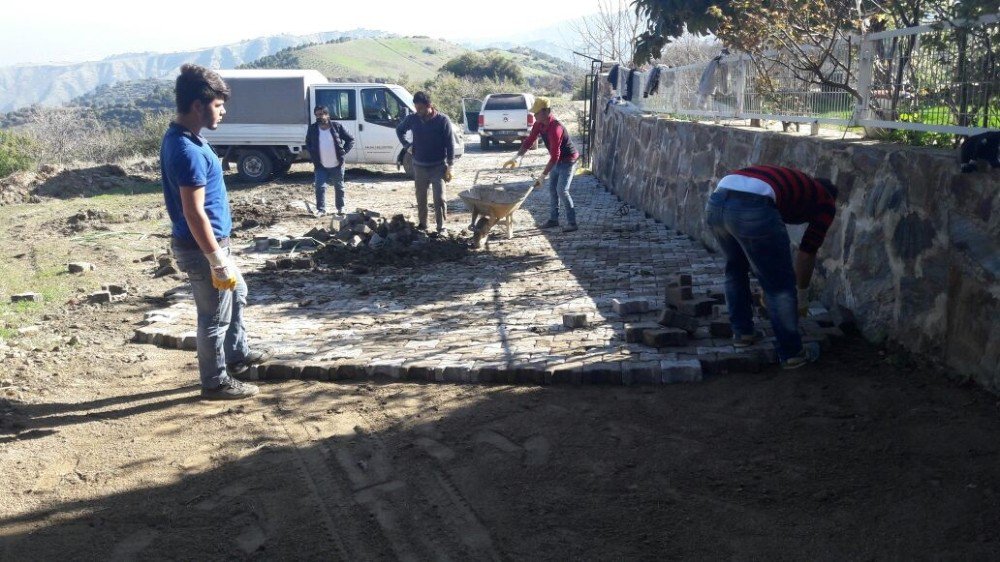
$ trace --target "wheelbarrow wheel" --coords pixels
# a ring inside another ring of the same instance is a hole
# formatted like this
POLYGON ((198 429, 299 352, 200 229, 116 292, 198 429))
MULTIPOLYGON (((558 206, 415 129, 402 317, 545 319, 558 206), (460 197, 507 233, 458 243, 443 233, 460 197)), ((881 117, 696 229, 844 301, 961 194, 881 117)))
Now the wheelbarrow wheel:
POLYGON ((481 247, 482 241, 486 239, 492 226, 488 217, 481 217, 477 222, 474 229, 473 246, 475 248, 481 247))

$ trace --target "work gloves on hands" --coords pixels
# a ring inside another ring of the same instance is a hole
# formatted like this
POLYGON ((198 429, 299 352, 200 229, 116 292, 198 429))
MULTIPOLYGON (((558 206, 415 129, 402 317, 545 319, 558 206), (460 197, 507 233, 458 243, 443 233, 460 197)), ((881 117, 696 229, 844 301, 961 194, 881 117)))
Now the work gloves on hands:
POLYGON ((452 181, 453 177, 452 171, 451 170, 451 166, 446 166, 446 167, 443 178, 446 183, 452 181))
POLYGON ((518 165, 516 158, 512 158, 508 160, 502 165, 503 170, 504 169, 512 169, 517 167, 518 165))
POLYGON ((546 175, 540 175, 535 181, 533 185, 534 188, 538 188, 542 186, 546 177, 546 175))
POLYGON ((220 248, 214 252, 205 254, 211 266, 212 283, 214 288, 218 290, 235 290, 237 279, 237 271, 235 266, 229 258, 224 249, 220 248))

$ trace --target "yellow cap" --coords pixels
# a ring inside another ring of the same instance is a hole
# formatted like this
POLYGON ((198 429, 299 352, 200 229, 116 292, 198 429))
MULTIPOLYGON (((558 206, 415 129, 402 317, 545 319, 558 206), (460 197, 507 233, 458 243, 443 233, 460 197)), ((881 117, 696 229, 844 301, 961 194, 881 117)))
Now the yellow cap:
POLYGON ((546 97, 537 97, 534 102, 530 110, 531 113, 537 113, 542 110, 551 108, 550 100, 546 97))

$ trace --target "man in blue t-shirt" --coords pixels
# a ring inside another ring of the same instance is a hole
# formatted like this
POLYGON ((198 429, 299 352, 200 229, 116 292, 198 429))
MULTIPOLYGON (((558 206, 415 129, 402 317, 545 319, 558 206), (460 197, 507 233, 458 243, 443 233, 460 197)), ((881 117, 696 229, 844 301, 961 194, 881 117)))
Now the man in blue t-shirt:
POLYGON ((224 105, 231 92, 217 73, 197 65, 184 64, 176 81, 175 95, 178 114, 164 135, 160 154, 162 183, 167 210, 172 222, 172 249, 179 268, 188 274, 197 310, 197 354, 203 398, 210 399, 241 399, 257 394, 258 388, 232 377, 248 371, 251 365, 269 359, 269 351, 249 351, 243 320, 243 309, 246 304, 247 288, 243 278, 230 257, 229 239, 232 220, 220 160, 200 133, 203 128, 216 129, 225 112, 224 105))

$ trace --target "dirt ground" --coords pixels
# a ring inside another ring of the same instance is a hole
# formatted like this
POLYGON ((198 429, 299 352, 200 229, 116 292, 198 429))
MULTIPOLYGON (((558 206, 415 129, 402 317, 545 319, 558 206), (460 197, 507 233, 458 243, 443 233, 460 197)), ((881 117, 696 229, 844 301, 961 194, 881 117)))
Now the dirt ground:
MULTIPOLYGON (((0 558, 7 560, 126 559, 560 559, 948 559, 1000 559, 1000 404, 998 398, 894 352, 851 337, 816 365, 799 371, 711 377, 705 383, 659 387, 450 385, 441 384, 280 382, 264 384, 259 399, 236 403, 200 402, 194 354, 129 343, 136 325, 178 278, 152 278, 157 263, 142 259, 166 247, 167 235, 157 185, 136 180, 127 191, 0 207, 0 298, 33 289, 46 297, 43 304, 0 307, 0 558), (128 298, 110 305, 86 304, 85 296, 109 282, 128 286, 128 298), (67 261, 89 261, 97 270, 81 275, 64 273, 67 261)), ((248 241, 262 225, 286 224, 297 234, 316 224, 283 201, 311 198, 311 172, 297 166, 288 178, 262 185, 233 184, 238 236, 248 241)), ((410 189, 407 180, 388 170, 348 172, 348 181, 374 195, 410 189)), ((500 153, 481 154, 470 142, 460 168, 500 162, 500 153)))

